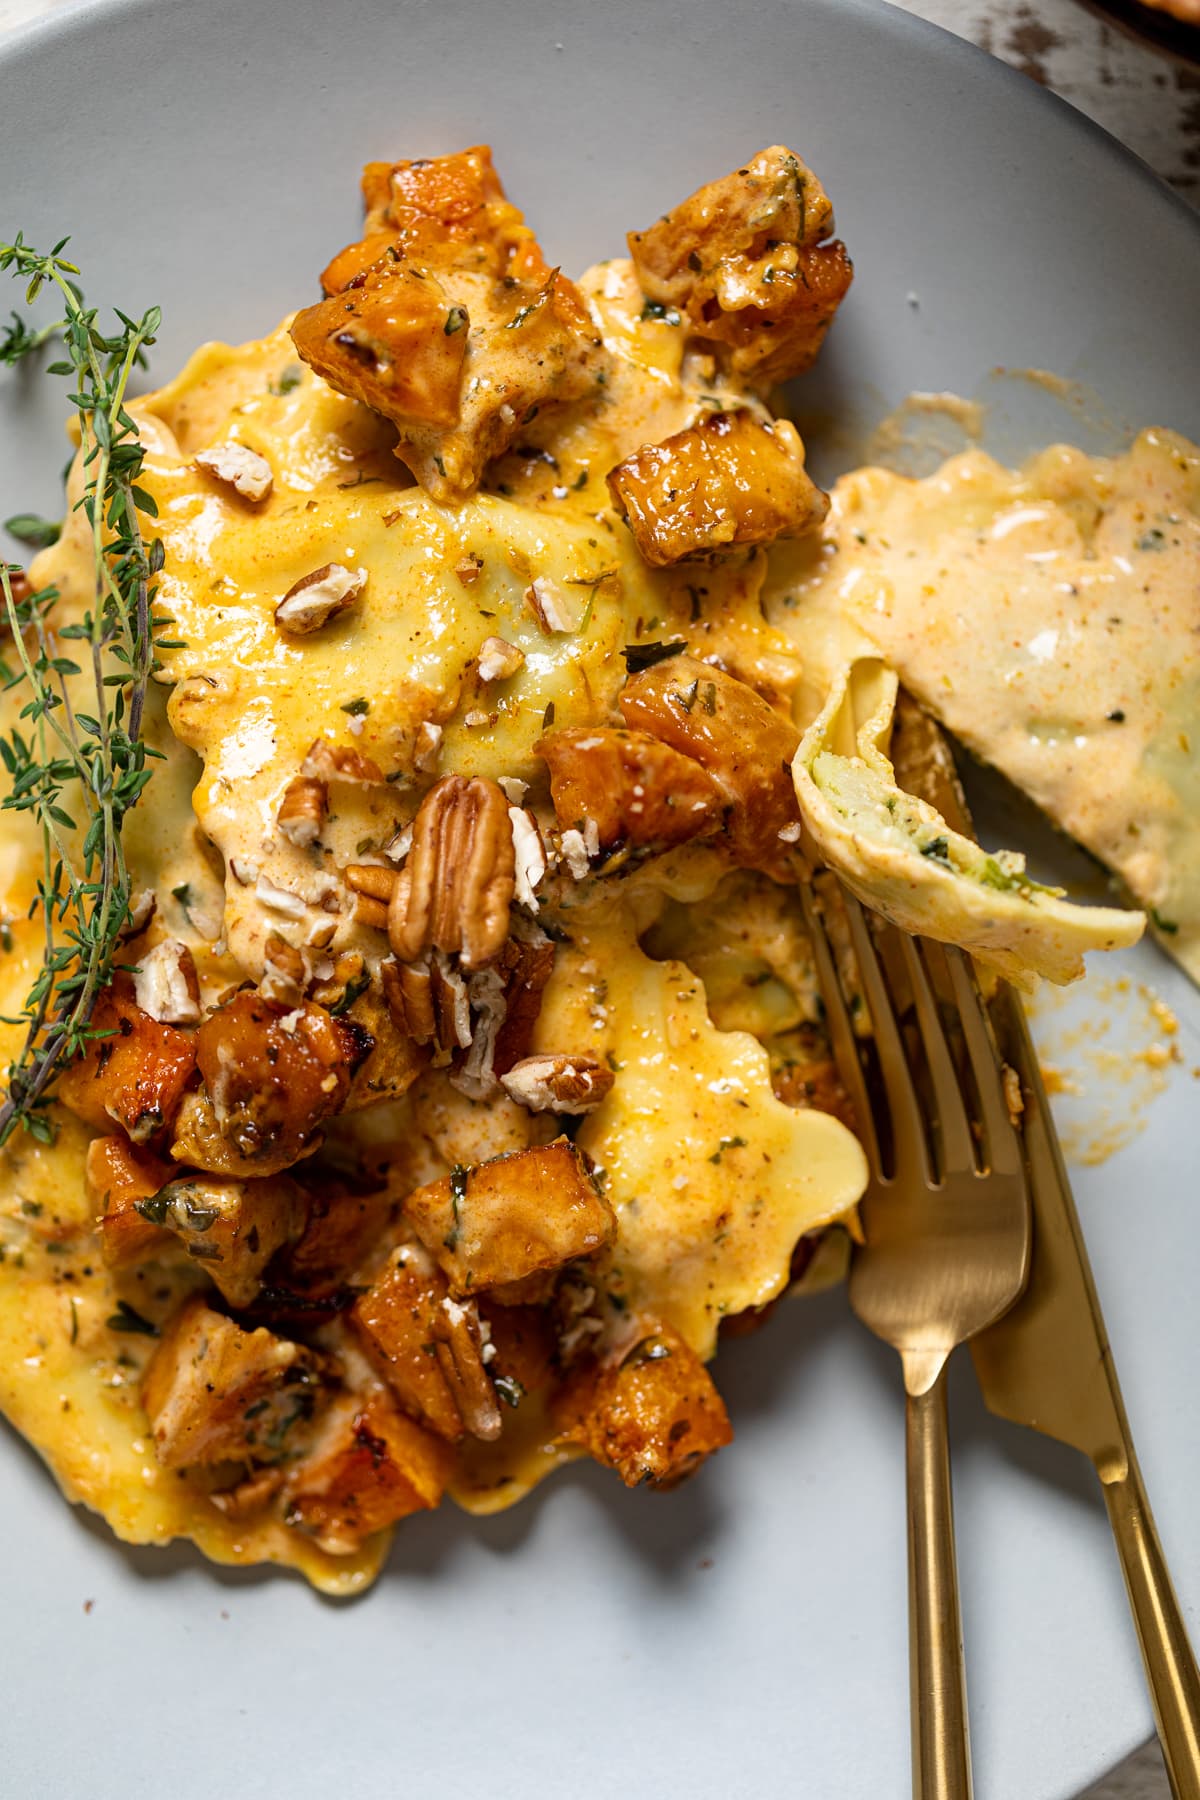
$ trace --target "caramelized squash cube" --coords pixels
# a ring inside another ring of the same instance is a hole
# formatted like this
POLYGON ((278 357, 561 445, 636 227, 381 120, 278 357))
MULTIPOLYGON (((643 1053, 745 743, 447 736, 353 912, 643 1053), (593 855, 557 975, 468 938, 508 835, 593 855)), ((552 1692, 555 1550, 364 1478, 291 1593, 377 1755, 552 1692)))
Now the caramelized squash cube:
POLYGON ((262 1272, 276 1252, 298 1235, 303 1226, 304 1208, 299 1188, 286 1177, 240 1180, 178 1174, 151 1197, 138 1202, 138 1211, 149 1221, 175 1235, 190 1258, 199 1263, 232 1307, 249 1307, 260 1291, 262 1272))
POLYGON ((355 1071, 373 1047, 369 1034, 333 1017, 311 1000, 296 1010, 264 999, 257 991, 243 991, 206 1018, 195 1035, 196 1060, 205 1085, 203 1095, 186 1110, 172 1145, 172 1157, 213 1173, 266 1176, 290 1166, 317 1143, 320 1123, 345 1105, 355 1071))
POLYGON ((617 697, 620 709, 629 726, 645 731, 702 765, 713 776, 731 807, 726 824, 730 848, 737 864, 771 873, 779 868, 786 841, 779 838, 783 830, 798 836, 799 817, 790 770, 800 734, 790 718, 774 709, 753 688, 736 677, 683 653, 633 675, 617 697))
POLYGON ((151 1199, 172 1177, 171 1167, 147 1151, 137 1149, 122 1135, 93 1138, 88 1148, 85 1166, 85 1185, 90 1202, 98 1209, 97 1226, 103 1260, 109 1268, 123 1268, 164 1252, 173 1246, 169 1234, 138 1211, 138 1203, 151 1199))
POLYGON ((727 804, 717 781, 696 761, 640 730, 564 728, 542 738, 535 749, 547 764, 556 817, 561 827, 582 829, 586 821, 595 824, 600 848, 608 850, 624 843, 638 848, 667 848, 718 829, 727 804))
POLYGON ((615 1220, 571 1141, 561 1138, 548 1145, 518 1151, 452 1174, 407 1196, 404 1210, 421 1240, 439 1262, 454 1295, 462 1296, 516 1283, 605 1249, 615 1235, 615 1220))
POLYGON ((449 1290, 442 1274, 429 1264, 424 1251, 401 1248, 384 1275, 354 1304, 348 1319, 378 1371, 403 1409, 447 1441, 456 1442, 463 1434, 465 1424, 437 1357, 437 1317, 449 1290))
POLYGON ((326 1357, 261 1328, 246 1331, 195 1296, 170 1321, 145 1372, 141 1398, 150 1421, 159 1461, 167 1469, 236 1460, 273 1461, 290 1449, 326 1401, 331 1368, 326 1357))
POLYGON ((810 367, 852 279, 853 267, 841 241, 830 237, 834 228, 832 206, 818 178, 785 146, 771 146, 735 172, 698 190, 644 232, 628 235, 637 277, 649 298, 683 313, 692 334, 716 349, 733 375, 763 390, 810 367))
POLYGON ((588 1362, 572 1374, 554 1410, 561 1443, 581 1448, 599 1462, 615 1470, 628 1487, 645 1484, 668 1489, 693 1473, 710 1454, 731 1442, 733 1434, 726 1409, 704 1365, 676 1331, 662 1323, 647 1333, 615 1363, 588 1362))
POLYGON ((196 1056, 192 1038, 174 1027, 154 1020, 135 1003, 131 978, 122 973, 98 999, 92 1018, 93 1029, 100 1034, 82 1058, 65 1069, 57 1084, 57 1097, 89 1125, 107 1133, 115 1122, 135 1144, 147 1144, 171 1124, 194 1074, 196 1056))
POLYGON ((450 1458, 445 1445, 406 1416, 383 1390, 365 1395, 348 1395, 329 1411, 319 1443, 288 1479, 285 1522, 313 1536, 322 1549, 333 1555, 353 1555, 367 1538, 417 1511, 435 1508, 442 1497, 450 1458))
POLYGON ((634 452, 609 473, 607 480, 615 504, 625 517, 643 559, 653 567, 665 567, 688 558, 710 556, 731 547, 764 544, 780 537, 799 537, 817 528, 828 513, 829 500, 806 473, 803 445, 794 427, 784 419, 767 422, 745 410, 712 414, 697 425, 634 452))

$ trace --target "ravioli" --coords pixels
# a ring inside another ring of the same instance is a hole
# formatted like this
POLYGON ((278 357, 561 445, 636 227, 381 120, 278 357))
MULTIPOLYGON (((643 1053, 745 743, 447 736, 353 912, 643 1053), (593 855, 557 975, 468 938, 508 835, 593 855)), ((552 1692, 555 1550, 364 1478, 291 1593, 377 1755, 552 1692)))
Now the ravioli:
POLYGON ((801 545, 769 585, 767 609, 810 649, 805 695, 832 677, 839 660, 876 651, 929 710, 975 754, 996 767, 1126 884, 1168 952, 1200 980, 1200 451, 1177 434, 1145 430, 1122 456, 1095 459, 1065 445, 1047 449, 1014 473, 976 450, 952 459, 933 475, 917 481, 871 467, 838 482, 823 546, 815 555, 801 545))
POLYGON ((1082 977, 1084 951, 1114 949, 1137 941, 1145 925, 1141 913, 1075 906, 1025 876, 1023 856, 1010 852, 988 853, 947 825, 932 805, 899 789, 883 747, 889 738, 898 685, 896 675, 872 658, 851 664, 836 681, 824 709, 805 734, 792 767, 803 823, 826 864, 838 873, 864 903, 907 931, 958 945, 1024 988, 1039 974, 1061 984, 1082 977))

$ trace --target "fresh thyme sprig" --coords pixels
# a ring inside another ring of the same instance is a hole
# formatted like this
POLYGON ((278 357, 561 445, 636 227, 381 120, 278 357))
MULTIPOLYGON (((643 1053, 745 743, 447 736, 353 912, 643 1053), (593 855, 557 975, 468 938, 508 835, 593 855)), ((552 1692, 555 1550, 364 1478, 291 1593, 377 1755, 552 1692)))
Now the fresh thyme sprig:
POLYGON ((29 593, 0 560, 4 613, 16 663, 5 671, 6 686, 27 690, 19 726, 0 736, 0 755, 11 782, 1 807, 32 814, 42 839, 43 868, 30 916, 44 917, 44 959, 22 1009, 25 1038, 8 1071, 7 1096, 0 1108, 0 1146, 19 1123, 41 1142, 51 1139, 47 1092, 57 1071, 88 1044, 95 1001, 112 974, 132 898, 122 842, 122 824, 150 779, 149 759, 159 754, 143 741, 144 705, 155 658, 154 579, 162 564, 162 544, 144 539, 137 514, 156 515, 153 498, 138 486, 144 454, 126 404, 128 384, 160 326, 160 311, 153 307, 137 322, 117 311, 118 330, 103 332, 95 309, 85 307, 77 266, 62 257, 65 239, 43 254, 18 237, 0 245, 0 268, 26 280, 26 306, 45 288, 57 290, 64 316, 53 325, 31 330, 18 313, 0 340, 0 362, 17 363, 51 338, 60 338, 67 355, 48 372, 75 378, 69 399, 78 414, 84 488, 74 510, 84 513, 91 542, 93 600, 77 623, 55 624, 56 589, 29 593), (62 647, 77 644, 94 693, 94 712, 81 710, 71 682, 85 671, 62 647))

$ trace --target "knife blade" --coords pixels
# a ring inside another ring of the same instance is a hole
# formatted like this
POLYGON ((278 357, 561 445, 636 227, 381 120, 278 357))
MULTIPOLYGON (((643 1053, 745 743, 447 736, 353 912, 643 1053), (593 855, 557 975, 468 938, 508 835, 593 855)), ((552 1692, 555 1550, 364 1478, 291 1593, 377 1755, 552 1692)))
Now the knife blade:
POLYGON ((1017 994, 1003 983, 992 1008, 1001 1052, 1020 1077, 1025 1107, 1023 1122, 1033 1219, 1033 1254, 1027 1291, 1008 1314, 973 1340, 969 1348, 984 1399, 990 1411, 1070 1445, 1089 1457, 1098 1472, 1134 1619, 1170 1786, 1177 1800, 1200 1800, 1200 1676, 1142 1479, 1081 1228, 1028 1026, 1017 994))

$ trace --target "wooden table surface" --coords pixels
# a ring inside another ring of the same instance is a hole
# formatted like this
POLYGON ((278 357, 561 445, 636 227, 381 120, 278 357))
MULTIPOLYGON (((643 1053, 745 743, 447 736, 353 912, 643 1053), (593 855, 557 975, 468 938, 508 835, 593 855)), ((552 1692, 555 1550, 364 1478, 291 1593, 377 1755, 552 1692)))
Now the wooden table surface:
MULTIPOLYGON (((894 0, 905 9, 978 44, 1034 80, 1054 90, 1126 144, 1187 199, 1200 208, 1200 67, 1136 37, 1078 0, 958 0, 894 0)), ((1079 1800, 1169 1800, 1169 1791, 1156 1745, 1150 1744, 1079 1800)), ((71 10, 87 0, 0 0, 0 33, 51 12, 71 10)))

